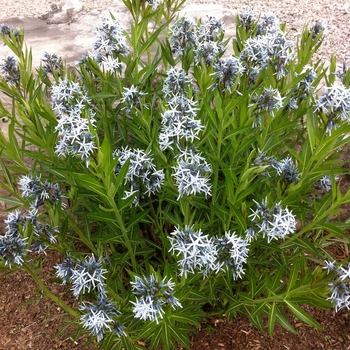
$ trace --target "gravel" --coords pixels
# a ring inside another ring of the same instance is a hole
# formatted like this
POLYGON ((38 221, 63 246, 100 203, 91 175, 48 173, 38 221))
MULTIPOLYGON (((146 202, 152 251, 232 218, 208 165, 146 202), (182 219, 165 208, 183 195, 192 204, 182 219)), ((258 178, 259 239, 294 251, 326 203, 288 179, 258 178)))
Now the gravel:
MULTIPOLYGON (((319 54, 316 58, 328 61, 330 56, 336 54, 339 62, 348 61, 350 58, 349 50, 350 46, 350 2, 346 0, 279 0, 277 1, 267 0, 188 0, 187 3, 195 3, 199 5, 207 3, 223 5, 227 8, 241 13, 245 8, 250 7, 259 13, 262 12, 271 12, 275 13, 281 22, 286 22, 290 40, 295 40, 300 33, 305 24, 312 24, 319 21, 327 25, 327 35, 319 54)), ((6 19, 12 18, 31 17, 40 17, 50 12, 52 8, 58 4, 64 5, 65 1, 45 0, 0 0, 1 4, 0 9, 0 22, 6 22, 6 19)), ((119 6, 124 6, 121 0, 80 0, 84 7, 82 14, 98 10, 119 6)), ((65 0, 68 1, 78 1, 76 0, 65 0)))

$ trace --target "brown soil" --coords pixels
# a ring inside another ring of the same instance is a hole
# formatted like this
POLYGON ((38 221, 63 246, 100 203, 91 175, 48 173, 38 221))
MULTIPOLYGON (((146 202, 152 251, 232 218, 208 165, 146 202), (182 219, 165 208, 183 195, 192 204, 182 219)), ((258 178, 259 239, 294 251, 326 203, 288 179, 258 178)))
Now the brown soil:
MULTIPOLYGON (((1 314, 0 323, 0 350, 16 350, 33 349, 37 350, 66 349, 82 349, 87 338, 81 338, 76 341, 69 337, 67 331, 63 335, 56 337, 59 330, 65 327, 69 319, 62 309, 44 296, 31 277, 23 271, 19 270, 8 275, 5 271, 0 273, 1 282, 0 287, 0 310, 1 314)), ((65 294, 65 287, 51 281, 54 277, 53 270, 53 266, 61 261, 60 257, 54 253, 50 253, 48 259, 44 261, 42 266, 38 265, 36 270, 41 270, 40 274, 47 285, 56 296, 65 296, 65 301, 73 305, 74 301, 71 297, 71 293, 65 294)))

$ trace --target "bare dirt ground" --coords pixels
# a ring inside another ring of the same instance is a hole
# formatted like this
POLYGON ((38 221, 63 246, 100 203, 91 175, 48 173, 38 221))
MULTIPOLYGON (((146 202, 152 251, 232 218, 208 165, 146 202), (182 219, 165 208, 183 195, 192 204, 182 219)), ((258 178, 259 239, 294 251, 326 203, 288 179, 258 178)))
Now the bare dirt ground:
MULTIPOLYGON (((61 309, 44 297, 32 279, 22 271, 17 271, 11 274, 0 272, 0 350, 17 350, 32 349, 39 350, 62 349, 83 349, 84 337, 74 340, 65 333, 56 337, 58 330, 66 325, 67 318, 61 309)), ((240 316, 228 325, 223 317, 214 318, 193 336, 191 350, 215 350, 244 349, 261 350, 265 349, 278 350, 288 349, 292 350, 317 349, 350 350, 350 321, 349 312, 344 311, 335 315, 332 310, 322 311, 309 308, 305 308, 324 328, 323 332, 317 331, 297 321, 291 316, 291 320, 299 335, 290 334, 277 325, 274 339, 262 334, 250 324, 246 317, 240 316)), ((350 60, 350 2, 343 0, 288 0, 284 1, 260 0, 222 0, 210 1, 192 0, 188 2, 204 8, 204 4, 214 4, 233 11, 241 11, 248 6, 253 7, 258 12, 274 12, 282 23, 286 21, 291 40, 297 37, 306 23, 311 24, 318 20, 328 25, 328 35, 317 58, 328 60, 331 55, 336 54, 340 63, 350 60)), ((49 0, 0 0, 0 23, 12 18, 44 18, 61 4, 57 1, 49 0)), ((67 303, 73 304, 74 300, 63 286, 54 283, 53 266, 61 260, 56 253, 49 253, 47 258, 37 268, 46 284, 55 294, 64 297, 67 303)), ((99 14, 101 11, 123 6, 120 0, 80 0, 84 7, 75 20, 79 24, 79 16, 90 13, 99 14)), ((338 259, 344 258, 348 251, 339 245, 338 259)), ((6 208, 0 207, 0 221, 7 215, 2 211, 6 208)), ((350 217, 346 211, 343 219, 350 217)), ((86 349, 96 349, 96 346, 91 346, 86 349)), ((0 230, 4 229, 0 222, 0 230)))
MULTIPOLYGON (((195 4, 198 11, 205 7, 206 4, 214 4, 225 9, 231 10, 236 13, 241 12, 248 7, 252 8, 259 13, 262 12, 274 12, 281 22, 286 22, 290 39, 294 40, 300 33, 305 24, 312 24, 317 21, 327 24, 328 32, 326 40, 325 40, 317 58, 328 60, 331 55, 336 54, 341 62, 350 59, 350 2, 346 0, 235 0, 187 0, 185 4, 195 4)), ((25 17, 36 18, 44 16, 66 3, 74 3, 78 0, 0 0, 0 23, 5 22, 10 18, 23 18, 25 17)), ((107 10, 115 10, 123 6, 122 0, 80 0, 84 8, 77 18, 86 13, 97 13, 107 10)))

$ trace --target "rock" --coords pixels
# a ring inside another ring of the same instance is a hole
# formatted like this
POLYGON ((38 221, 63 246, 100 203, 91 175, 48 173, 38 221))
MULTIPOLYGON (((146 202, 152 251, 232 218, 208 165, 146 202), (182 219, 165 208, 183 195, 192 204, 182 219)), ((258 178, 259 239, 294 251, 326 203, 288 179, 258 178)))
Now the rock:
POLYGON ((81 2, 78 0, 66 0, 64 5, 61 8, 59 5, 51 7, 53 11, 50 13, 53 15, 48 18, 47 19, 47 23, 50 24, 54 24, 71 23, 71 22, 76 20, 77 18, 77 14, 81 12, 83 10, 83 6, 81 2))
POLYGON ((50 3, 50 11, 42 15, 41 15, 37 17, 43 20, 47 20, 52 17, 56 13, 58 13, 62 11, 62 5, 60 2, 50 3))
POLYGON ((90 16, 91 15, 97 16, 102 12, 100 10, 96 9, 89 11, 90 16))
POLYGON ((62 11, 62 4, 60 3, 52 3, 51 5, 50 3, 51 13, 56 13, 62 11))
POLYGON ((74 12, 76 14, 82 11, 83 10, 83 6, 80 0, 66 0, 65 4, 62 8, 62 11, 66 10, 66 11, 70 10, 74 12))

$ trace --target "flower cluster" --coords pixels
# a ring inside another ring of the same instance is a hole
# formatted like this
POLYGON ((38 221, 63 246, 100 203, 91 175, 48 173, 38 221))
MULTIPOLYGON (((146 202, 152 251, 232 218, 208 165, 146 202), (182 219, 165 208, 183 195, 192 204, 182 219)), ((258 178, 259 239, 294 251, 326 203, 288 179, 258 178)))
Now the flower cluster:
POLYGON ((203 192, 206 196, 210 194, 211 186, 207 184, 209 180, 207 174, 211 172, 211 167, 196 149, 187 147, 185 143, 190 142, 192 146, 194 140, 199 138, 199 134, 204 128, 200 120, 195 119, 198 110, 196 101, 187 97, 188 89, 193 87, 190 79, 183 70, 174 67, 169 70, 163 86, 163 91, 170 110, 165 111, 162 115, 162 126, 159 135, 159 145, 161 150, 172 149, 174 144, 178 153, 175 157, 177 165, 173 166, 174 172, 172 175, 174 177, 179 193, 178 199, 183 196, 203 192))
POLYGON ((261 93, 260 94, 256 93, 252 98, 252 100, 253 104, 250 106, 256 105, 256 111, 260 116, 261 112, 265 112, 272 115, 273 116, 275 112, 282 108, 283 104, 283 97, 281 97, 279 90, 275 89, 271 87, 267 88, 265 87, 261 93))
POLYGON ((168 148, 173 149, 174 143, 179 150, 181 148, 180 141, 182 139, 193 142, 204 128, 202 125, 200 120, 195 119, 198 109, 198 102, 186 96, 193 87, 191 80, 181 68, 173 67, 168 70, 166 78, 163 85, 163 92, 169 108, 171 109, 162 112, 161 130, 159 134, 159 145, 161 150, 164 150, 168 148))
POLYGON ((46 52, 45 52, 43 57, 41 61, 41 66, 43 70, 44 74, 45 77, 49 74, 56 74, 60 77, 60 71, 63 67, 63 65, 62 58, 55 54, 50 54, 46 52))
POLYGON ((20 187, 22 197, 27 198, 30 202, 30 206, 31 210, 24 219, 24 220, 30 224, 37 239, 33 243, 32 248, 39 253, 44 252, 46 248, 46 246, 42 240, 43 238, 53 244, 57 241, 55 236, 58 232, 57 228, 53 227, 46 223, 39 222, 39 208, 48 203, 54 207, 61 202, 62 209, 66 205, 60 201, 64 198, 58 183, 54 184, 46 180, 42 183, 41 176, 24 175, 19 178, 18 184, 20 187))
POLYGON ((177 165, 172 167, 174 169, 174 173, 171 175, 174 177, 179 194, 178 199, 184 196, 194 195, 198 193, 204 193, 205 196, 211 195, 211 185, 207 183, 209 182, 208 174, 211 173, 211 168, 203 156, 194 149, 187 148, 181 151, 176 157, 177 165))
MULTIPOLYGON (((314 39, 319 35, 321 34, 321 36, 325 34, 327 27, 326 29, 326 24, 323 23, 319 21, 316 21, 309 29, 309 35, 312 35, 313 39, 314 39)), ((319 39, 322 40, 322 37, 319 39)))
POLYGON ((78 297, 86 293, 97 292, 97 299, 96 303, 88 302, 82 302, 79 308, 83 313, 80 320, 84 328, 90 330, 90 334, 96 336, 98 342, 102 340, 106 331, 110 331, 115 333, 119 337, 125 334, 123 326, 113 318, 121 314, 112 302, 108 300, 105 281, 105 275, 107 271, 102 266, 102 258, 96 260, 94 255, 87 257, 83 260, 77 260, 68 255, 61 264, 55 266, 57 276, 62 279, 62 284, 72 283, 72 290, 74 295, 78 297))
POLYGON ((334 85, 328 87, 325 93, 319 97, 319 98, 316 102, 316 110, 323 113, 326 118, 326 133, 331 134, 333 129, 337 129, 342 121, 350 121, 350 90, 343 85, 332 84, 334 85))
POLYGON ((185 96, 193 87, 190 79, 183 70, 174 67, 169 70, 163 86, 163 91, 170 110, 165 111, 162 115, 162 127, 159 136, 159 145, 161 150, 172 149, 174 144, 178 152, 175 156, 177 163, 173 168, 174 172, 172 175, 175 180, 179 192, 178 199, 185 195, 189 195, 203 192, 206 196, 211 194, 211 187, 208 183, 209 180, 207 176, 211 171, 211 167, 196 149, 187 147, 186 143, 190 141, 192 145, 195 139, 199 139, 199 134, 204 128, 200 120, 195 119, 197 111, 197 102, 185 96))
POLYGON ((164 181, 164 170, 157 170, 152 158, 150 154, 138 149, 132 149, 128 147, 124 147, 116 150, 112 155, 119 160, 118 161, 115 169, 115 173, 118 174, 120 170, 126 161, 130 161, 128 170, 125 179, 125 184, 129 186, 129 190, 125 190, 124 197, 125 198, 129 197, 135 194, 134 204, 138 204, 144 192, 149 196, 158 192, 160 189, 164 181))
MULTIPOLYGON (((18 185, 20 186, 21 194, 23 198, 27 198, 31 200, 31 208, 35 210, 46 203, 50 203, 51 205, 56 206, 62 199, 64 197, 58 184, 54 184, 46 180, 43 183, 41 180, 41 176, 24 175, 19 178, 18 185)), ((63 202, 61 206, 64 206, 63 202)))
POLYGON ((18 65, 18 60, 12 56, 8 56, 7 58, 3 59, 3 63, 0 64, 0 70, 2 71, 2 75, 4 78, 6 82, 10 83, 15 85, 19 83, 20 79, 20 71, 18 65))
POLYGON ((207 15, 206 19, 201 23, 197 29, 197 39, 196 48, 193 50, 195 63, 199 64, 202 62, 208 67, 209 67, 216 63, 225 51, 224 45, 222 41, 224 36, 225 30, 223 22, 220 20, 218 20, 214 17, 207 15))
POLYGON ((143 277, 143 278, 136 276, 134 282, 131 282, 133 294, 136 296, 136 302, 130 302, 134 305, 133 310, 135 317, 146 321, 147 319, 158 322, 158 317, 163 318, 164 311, 163 307, 169 305, 174 309, 182 306, 178 299, 174 295, 174 284, 171 279, 166 282, 166 277, 160 281, 157 275, 154 273, 147 277, 143 277))
POLYGON ((238 16, 239 28, 243 28, 248 32, 252 32, 255 26, 257 26, 257 15, 255 11, 252 8, 248 7, 247 7, 244 12, 240 13, 238 13, 238 16))
POLYGON ((178 56, 183 55, 193 49, 194 59, 197 64, 203 63, 208 67, 215 63, 224 52, 225 51, 223 42, 222 42, 225 30, 223 22, 212 16, 207 16, 203 22, 197 25, 193 19, 186 17, 180 18, 171 28, 171 34, 169 40, 173 53, 178 56))
POLYGON ((97 298, 96 304, 90 302, 82 303, 79 308, 83 313, 80 320, 84 328, 90 330, 90 335, 96 336, 98 342, 102 340, 106 331, 110 331, 114 333, 119 337, 125 335, 125 327, 118 322, 113 319, 117 316, 120 315, 120 311, 116 307, 111 301, 109 301, 105 294, 99 294, 97 298))
POLYGON ((95 136, 90 131, 90 126, 94 126, 95 120, 93 111, 88 108, 90 101, 82 90, 78 83, 67 80, 62 80, 57 84, 52 85, 51 96, 53 108, 57 113, 57 125, 55 129, 58 133, 58 143, 54 152, 61 156, 73 155, 79 157, 86 162, 87 167, 89 164, 89 158, 96 147, 94 140, 95 136))
POLYGON ((348 72, 347 62, 345 61, 343 61, 342 68, 340 69, 335 73, 336 77, 343 81, 344 77, 345 77, 347 72, 348 72))
POLYGON ((183 17, 174 23, 170 30, 171 34, 169 40, 171 46, 172 52, 176 55, 181 55, 187 52, 196 47, 197 40, 196 33, 196 25, 195 21, 191 18, 187 17, 183 17))
POLYGON ((331 178, 329 176, 325 176, 320 179, 320 185, 321 189, 327 192, 331 190, 332 186, 331 178))
POLYGON ((231 270, 232 272, 233 279, 241 278, 244 273, 244 266, 246 263, 249 251, 248 246, 248 242, 244 239, 229 231, 227 231, 223 237, 214 237, 213 243, 216 248, 217 252, 216 261, 216 268, 222 270, 231 270))
POLYGON ((245 42, 239 57, 244 67, 249 74, 250 80, 255 83, 258 74, 270 65, 274 68, 276 75, 278 79, 285 77, 288 71, 288 63, 293 60, 294 56, 291 49, 292 43, 286 39, 286 34, 273 26, 274 30, 270 30, 272 26, 267 26, 263 33, 254 37, 249 37, 245 42))
POLYGON ((225 32, 225 28, 224 23, 220 20, 219 20, 212 16, 207 15, 205 19, 199 26, 197 32, 198 42, 202 42, 202 41, 206 42, 217 41, 221 41, 225 32))
POLYGON ((273 13, 262 13, 259 18, 257 25, 257 35, 266 35, 267 33, 272 34, 274 34, 279 31, 279 25, 280 27, 279 21, 275 14, 273 13))
MULTIPOLYGON (((313 84, 317 76, 316 72, 315 71, 312 67, 304 67, 304 72, 301 74, 305 74, 305 76, 294 88, 293 94, 292 95, 289 99, 288 103, 286 107, 291 110, 297 110, 299 106, 299 102, 303 101, 314 92, 313 84)), ((295 73, 296 77, 297 76, 299 75, 295 73)))
POLYGON ((0 25, 0 35, 5 35, 3 36, 11 37, 12 34, 17 40, 19 38, 20 34, 20 30, 16 28, 8 26, 8 25, 3 23, 1 24, 0 25))
POLYGON ((129 50, 125 40, 124 29, 120 26, 119 22, 113 19, 109 18, 104 18, 102 21, 102 26, 100 27, 96 26, 93 31, 96 36, 96 39, 93 46, 94 53, 104 56, 108 56, 112 54, 120 54, 124 55, 129 53, 129 50))
POLYGON ((200 230, 196 231, 192 227, 186 226, 183 231, 178 227, 172 232, 169 238, 171 245, 170 252, 177 256, 181 256, 178 262, 180 270, 180 276, 184 275, 186 278, 188 273, 194 273, 198 271, 202 272, 204 277, 208 275, 211 271, 217 272, 230 269, 234 279, 241 278, 244 273, 244 264, 246 264, 248 253, 248 241, 239 237, 234 233, 227 231, 223 237, 216 236, 211 238, 200 230))
POLYGON ((297 168, 295 166, 291 157, 287 157, 278 163, 277 168, 277 174, 282 176, 282 180, 289 184, 293 183, 297 183, 299 181, 301 174, 297 168))
POLYGON ((250 33, 252 32, 256 32, 256 36, 260 36, 268 34, 273 34, 279 31, 279 25, 280 27, 279 21, 275 14, 270 12, 266 13, 261 13, 259 16, 252 8, 248 7, 242 13, 238 13, 239 27, 244 28, 246 32, 250 33))
POLYGON ((72 288, 73 294, 77 297, 82 294, 96 290, 102 294, 106 294, 105 285, 104 281, 106 277, 104 276, 107 271, 102 266, 102 260, 101 258, 97 260, 94 255, 92 255, 84 260, 80 260, 76 261, 70 256, 64 259, 62 263, 55 266, 56 270, 56 275, 62 279, 63 283, 72 283, 72 288))
POLYGON ((162 90, 167 101, 171 100, 174 96, 184 96, 189 93, 189 89, 193 89, 193 83, 190 77, 186 73, 183 69, 176 67, 171 67, 167 72, 166 78, 163 84, 162 90))
MULTIPOLYGON (((322 191, 329 192, 332 188, 332 180, 330 176, 329 175, 325 175, 320 179, 318 185, 317 183, 316 188, 318 188, 322 190, 322 191)), ((339 180, 339 177, 337 176, 335 176, 334 179, 335 182, 339 180)))
POLYGON ((145 3, 153 8, 152 9, 152 10, 156 10, 159 6, 161 0, 141 0, 141 2, 145 3))
POLYGON ((90 52, 79 60, 78 64, 82 64, 86 62, 88 58, 94 59, 105 72, 111 72, 119 75, 122 70, 122 65, 119 60, 119 56, 128 54, 129 50, 125 39, 124 32, 118 21, 108 18, 104 18, 100 27, 96 26, 93 31, 96 37, 93 47, 92 52, 90 52))
POLYGON ((203 130, 204 126, 202 125, 200 120, 195 119, 197 108, 196 109, 197 103, 182 96, 178 96, 168 103, 175 106, 170 110, 166 110, 162 115, 161 126, 161 130, 159 134, 159 145, 161 150, 163 151, 169 148, 173 150, 173 144, 180 148, 180 140, 182 139, 193 142, 195 139, 199 139, 199 133, 203 130))
POLYGON ((56 236, 59 231, 56 227, 51 227, 48 223, 43 223, 38 220, 39 216, 36 211, 32 210, 25 218, 27 222, 31 224, 33 231, 36 237, 41 238, 33 242, 34 246, 33 245, 33 250, 37 251, 38 253, 43 252, 46 248, 42 239, 48 240, 51 245, 57 242, 56 236))
POLYGON ((325 261, 325 265, 324 269, 326 269, 328 273, 333 273, 333 281, 329 284, 330 290, 332 293, 328 300, 331 300, 334 306, 336 312, 340 311, 341 309, 346 308, 350 311, 350 264, 349 262, 347 268, 341 267, 336 267, 335 261, 331 262, 329 261, 325 261))
POLYGON ((273 156, 267 156, 266 153, 259 150, 259 154, 253 162, 253 165, 259 167, 266 167, 263 174, 270 177, 270 173, 268 172, 268 168, 271 167, 275 170, 277 175, 282 177, 282 179, 285 183, 289 184, 293 183, 297 183, 300 179, 301 174, 298 169, 294 164, 292 157, 287 157, 279 161, 273 156))
POLYGON ((5 221, 6 226, 6 230, 5 234, 0 236, 0 256, 5 260, 5 264, 11 267, 11 263, 21 266, 24 262, 24 255, 29 251, 27 248, 28 244, 27 242, 27 238, 21 238, 22 227, 25 225, 25 221, 18 210, 8 214, 8 218, 5 221))
POLYGON ((255 201, 257 207, 256 210, 251 209, 252 213, 248 216, 252 218, 252 226, 246 230, 246 239, 249 241, 256 239, 259 233, 262 233, 263 237, 267 237, 268 244, 273 240, 284 239, 288 235, 294 233, 296 229, 296 221, 295 217, 292 213, 288 208, 282 208, 280 202, 276 204, 272 209, 268 207, 267 198, 265 198, 261 204, 255 201))
POLYGON ((132 85, 131 84, 130 88, 123 87, 122 98, 121 96, 120 103, 123 105, 122 110, 126 110, 127 113, 130 113, 132 109, 134 109, 147 108, 147 104, 143 103, 142 98, 148 93, 144 93, 140 91, 139 90, 136 86, 132 85))
POLYGON ((30 251, 28 248, 27 238, 22 238, 22 233, 26 231, 29 224, 34 234, 32 241, 31 249, 38 253, 45 252, 46 246, 45 242, 49 241, 51 245, 57 242, 55 235, 59 231, 46 223, 39 222, 39 215, 37 210, 34 209, 26 215, 22 215, 20 211, 16 210, 9 213, 7 219, 3 222, 5 222, 6 231, 4 235, 0 236, 0 256, 5 260, 5 264, 11 266, 12 262, 18 265, 23 265, 25 253, 30 251))
POLYGON ((211 85, 210 89, 214 90, 218 87, 223 91, 227 90, 227 91, 231 92, 231 88, 237 83, 240 82, 236 80, 244 73, 245 69, 242 64, 241 60, 235 57, 231 57, 226 60, 221 60, 217 61, 214 65, 214 73, 211 74, 216 78, 216 82, 212 85, 211 85))
POLYGON ((169 238, 171 245, 170 252, 177 256, 181 256, 181 258, 178 262, 180 269, 180 276, 184 276, 187 277, 188 273, 193 273, 197 270, 202 272, 205 277, 211 270, 217 270, 216 263, 216 258, 217 252, 213 243, 213 241, 207 234, 203 234, 202 230, 195 231, 193 227, 185 226, 185 230, 182 230, 178 227, 172 232, 169 238))
POLYGON ((263 174, 268 176, 269 178, 270 176, 270 174, 268 170, 268 167, 271 167, 276 170, 277 169, 279 168, 279 163, 276 158, 272 156, 268 156, 266 153, 259 150, 258 151, 259 155, 255 158, 252 165, 254 166, 261 167, 266 167, 266 168, 263 173, 263 174))

